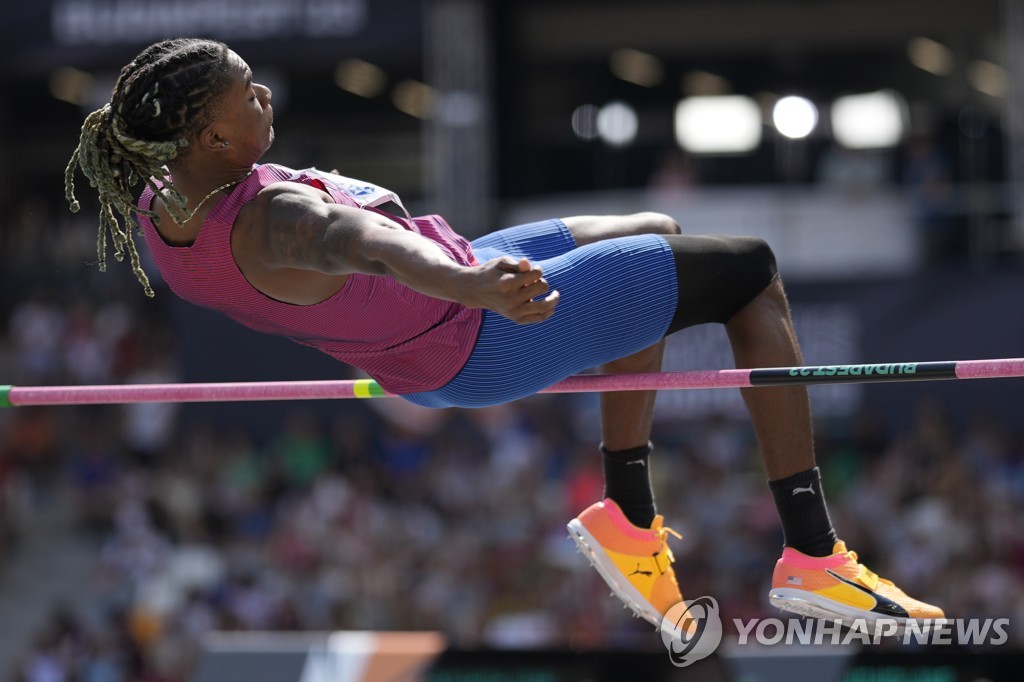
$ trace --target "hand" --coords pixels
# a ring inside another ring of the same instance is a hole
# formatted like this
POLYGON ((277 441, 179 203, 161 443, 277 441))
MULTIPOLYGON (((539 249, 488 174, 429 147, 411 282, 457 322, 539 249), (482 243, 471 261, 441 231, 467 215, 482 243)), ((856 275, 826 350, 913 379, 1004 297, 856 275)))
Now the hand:
POLYGON ((559 300, 559 291, 550 291, 541 269, 533 265, 525 258, 517 261, 507 255, 467 269, 470 279, 461 301, 464 305, 492 310, 513 321, 522 324, 541 322, 552 315, 559 300))

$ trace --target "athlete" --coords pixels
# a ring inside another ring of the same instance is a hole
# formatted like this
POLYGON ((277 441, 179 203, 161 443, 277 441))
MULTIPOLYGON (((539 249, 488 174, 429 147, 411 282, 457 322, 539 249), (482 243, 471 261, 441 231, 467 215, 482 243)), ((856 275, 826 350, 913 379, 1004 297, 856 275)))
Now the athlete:
MULTIPOLYGON (((334 174, 259 163, 274 140, 272 95, 237 54, 219 41, 177 38, 153 44, 122 69, 109 103, 88 117, 65 176, 67 198, 76 211, 73 178, 78 167, 98 191, 101 208, 98 247, 102 268, 109 236, 118 260, 127 255, 148 295, 153 295, 131 236, 136 220, 163 279, 181 298, 221 312, 254 329, 291 338, 368 372, 386 389, 422 406, 478 407, 516 400, 593 366, 611 372, 660 372, 665 335, 704 322, 725 324, 737 368, 789 366, 802 364, 782 283, 770 248, 758 238, 683 236, 673 219, 656 213, 556 219, 504 229, 469 243, 438 216, 408 217, 395 195, 375 185, 334 174), (137 201, 132 185, 144 186, 137 201)), ((836 535, 829 518, 814 454, 809 401, 805 387, 746 388, 744 394, 784 532, 784 547, 774 573, 770 599, 779 608, 805 615, 845 619, 932 619, 944 616, 940 609, 913 599, 866 568, 836 535)), ((655 392, 612 392, 601 395, 601 446, 605 477, 605 497, 568 523, 572 536, 614 591, 635 612, 658 626, 669 608, 682 600, 667 539, 672 532, 656 512, 647 469, 655 392)))

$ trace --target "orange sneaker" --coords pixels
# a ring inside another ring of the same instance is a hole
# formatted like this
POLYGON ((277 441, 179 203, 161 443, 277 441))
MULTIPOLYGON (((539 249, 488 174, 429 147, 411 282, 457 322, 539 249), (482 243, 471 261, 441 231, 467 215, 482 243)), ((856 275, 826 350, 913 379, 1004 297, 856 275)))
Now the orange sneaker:
POLYGON ((642 617, 657 627, 661 626, 664 615, 674 605, 683 600, 672 565, 674 558, 667 542, 668 533, 680 538, 679 534, 663 525, 663 516, 657 515, 649 529, 640 528, 632 524, 613 500, 606 499, 589 507, 567 524, 571 537, 618 598, 637 615, 642 617))
POLYGON ((942 609, 909 597, 890 581, 879 577, 858 561, 857 553, 848 550, 842 541, 836 541, 831 555, 824 557, 811 557, 789 547, 785 548, 775 567, 769 601, 779 609, 810 617, 842 620, 845 625, 852 626, 855 620, 870 622, 885 620, 896 621, 902 630, 910 620, 932 620, 945 618, 942 609))

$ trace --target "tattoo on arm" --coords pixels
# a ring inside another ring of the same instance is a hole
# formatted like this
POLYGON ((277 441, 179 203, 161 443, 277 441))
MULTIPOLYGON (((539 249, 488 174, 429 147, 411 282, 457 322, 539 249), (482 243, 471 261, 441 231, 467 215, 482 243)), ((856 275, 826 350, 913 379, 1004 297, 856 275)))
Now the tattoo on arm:
POLYGON ((265 222, 266 238, 269 255, 279 266, 303 269, 312 269, 331 274, 346 274, 352 272, 373 272, 379 269, 376 264, 372 264, 361 254, 353 252, 353 244, 359 241, 355 237, 361 227, 360 223, 370 217, 358 209, 324 202, 320 197, 304 192, 289 191, 278 194, 272 200, 268 218, 265 222))

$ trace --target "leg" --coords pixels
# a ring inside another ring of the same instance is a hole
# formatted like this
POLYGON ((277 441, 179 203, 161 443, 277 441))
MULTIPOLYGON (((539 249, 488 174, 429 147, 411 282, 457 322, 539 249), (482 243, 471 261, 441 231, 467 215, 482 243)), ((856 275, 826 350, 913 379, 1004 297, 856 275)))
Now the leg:
MULTIPOLYGON (((812 427, 807 390, 794 387, 746 389, 743 394, 754 426, 786 538, 786 546, 774 572, 770 601, 781 609, 824 618, 838 618, 846 622, 892 618, 903 624, 910 618, 941 618, 942 610, 910 598, 890 582, 882 580, 858 562, 856 555, 835 539, 814 461, 812 427)), ((763 241, 749 238, 665 236, 674 256, 676 269, 677 307, 668 332, 710 322, 725 324, 738 367, 800 365, 802 361, 783 288, 777 276, 773 253, 763 241)), ((653 563, 639 561, 664 547, 665 530, 656 519, 649 536, 639 536, 622 521, 621 512, 599 502, 568 524, 571 535, 622 601, 655 623, 680 596, 671 568, 655 555, 653 563)))
MULTIPOLYGON (((601 447, 605 484, 604 497, 614 500, 631 524, 641 528, 649 528, 657 513, 649 475, 648 459, 651 453, 650 442, 656 391, 603 392, 599 397, 600 403, 602 442, 601 447)), ((678 224, 666 216, 655 213, 642 213, 626 216, 576 217, 563 220, 578 246, 606 239, 644 234, 678 235, 680 231, 678 224)), ((608 373, 660 372, 666 342, 662 339, 647 348, 601 366, 601 372, 608 373)))
MULTIPOLYGON (((798 365, 802 362, 786 299, 771 250, 763 240, 749 238, 701 236, 670 238, 676 262, 680 304, 670 329, 674 330, 697 324, 715 322, 725 324, 737 366, 742 368, 798 365)), ((808 554, 823 556, 831 553, 836 539, 827 511, 814 458, 809 400, 804 387, 748 388, 743 393, 753 424, 783 527, 786 544, 808 554)))
MULTIPOLYGON (((602 438, 606 500, 593 505, 568 524, 570 535, 619 598, 635 613, 658 627, 668 609, 682 600, 666 539, 671 530, 663 527, 661 517, 656 516, 647 463, 656 391, 625 391, 604 393, 600 395, 602 438)), ((577 217, 564 220, 578 246, 605 239, 649 233, 665 235, 679 235, 679 225, 666 216, 652 212, 621 217, 577 217)), ((649 347, 603 365, 601 369, 606 373, 656 372, 661 370, 665 341, 661 340, 649 347)))
MULTIPOLYGON (((781 479, 815 467, 810 405, 806 388, 801 386, 742 389, 742 394, 749 411, 769 480, 781 479)), ((760 294, 727 321, 726 328, 737 368, 795 366, 803 364, 781 280, 777 278, 760 294)))
MULTIPOLYGON (((905 625, 909 619, 942 619, 943 610, 911 598, 893 584, 881 580, 858 562, 832 530, 815 461, 810 406, 805 387, 743 388, 743 397, 750 413, 771 488, 786 536, 786 546, 774 572, 769 601, 781 609, 817 618, 837 618, 848 624, 889 619, 890 634, 905 625)), ((777 279, 725 323, 737 367, 793 366, 803 364, 781 280, 777 279)))
MULTIPOLYGON (((610 451, 623 451, 644 447, 649 443, 656 392, 652 391, 603 392, 600 397, 603 446, 610 451)), ((579 247, 600 240, 640 234, 681 234, 680 226, 668 216, 656 213, 641 213, 625 216, 580 216, 562 219, 579 247)), ((603 365, 601 370, 606 373, 657 372, 661 370, 664 347, 664 340, 627 357, 603 365)))
MULTIPOLYGON (((814 556, 825 556, 832 553, 837 538, 829 517, 818 471, 815 466, 811 412, 807 389, 802 386, 742 389, 742 394, 753 424, 761 455, 782 523, 787 545, 814 556)), ((725 324, 737 368, 793 366, 803 363, 781 279, 777 277, 763 291, 730 318, 725 324)))

